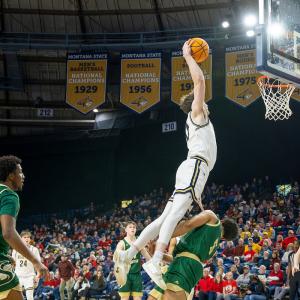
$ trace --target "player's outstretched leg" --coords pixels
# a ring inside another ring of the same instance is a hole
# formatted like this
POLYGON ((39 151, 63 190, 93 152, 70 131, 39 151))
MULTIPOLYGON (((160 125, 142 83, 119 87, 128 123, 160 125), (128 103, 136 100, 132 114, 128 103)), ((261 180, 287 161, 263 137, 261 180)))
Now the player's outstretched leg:
POLYGON ((178 223, 183 217, 190 207, 193 201, 190 193, 185 194, 175 194, 171 211, 168 214, 163 223, 160 229, 158 243, 157 241, 155 252, 152 259, 142 265, 144 269, 155 283, 162 289, 165 290, 166 286, 162 276, 160 265, 164 253, 171 238, 175 228, 178 223))

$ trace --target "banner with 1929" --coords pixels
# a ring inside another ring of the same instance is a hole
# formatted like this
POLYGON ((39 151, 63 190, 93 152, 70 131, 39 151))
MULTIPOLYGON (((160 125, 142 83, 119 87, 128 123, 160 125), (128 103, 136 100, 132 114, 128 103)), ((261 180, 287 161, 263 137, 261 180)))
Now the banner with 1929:
POLYGON ((121 54, 121 71, 120 102, 138 113, 142 113, 160 101, 160 91, 161 69, 161 52, 144 52, 142 53, 125 53, 121 54))
POLYGON ((106 86, 107 56, 107 54, 93 53, 68 53, 67 70, 66 100, 66 102, 71 106, 83 113, 86 114, 105 102, 106 86))
MULTIPOLYGON (((171 100, 179 105, 180 103, 180 99, 185 95, 191 92, 193 88, 193 82, 187 65, 185 60, 182 55, 182 51, 172 51, 171 70, 172 68, 171 75, 172 75, 171 80, 171 100)), ((203 72, 205 79, 205 101, 207 102, 212 99, 212 54, 210 53, 209 57, 205 61, 199 65, 203 72)))
POLYGON ((256 81, 259 76, 262 76, 256 70, 256 57, 255 44, 246 44, 242 45, 228 47, 226 49, 225 59, 226 71, 226 97, 236 103, 244 107, 246 107, 252 103, 260 97, 260 93, 256 81))

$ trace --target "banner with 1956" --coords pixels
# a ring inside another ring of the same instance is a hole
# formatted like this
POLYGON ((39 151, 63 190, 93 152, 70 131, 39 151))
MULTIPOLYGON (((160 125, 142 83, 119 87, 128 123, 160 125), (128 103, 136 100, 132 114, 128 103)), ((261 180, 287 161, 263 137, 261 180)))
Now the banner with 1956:
POLYGON ((144 52, 142 53, 125 53, 121 54, 121 75, 120 98, 120 102, 138 113, 142 113, 160 101, 160 91, 161 69, 161 52, 144 52))
POLYGON ((68 53, 67 70, 66 103, 83 113, 86 114, 105 102, 106 86, 107 58, 107 54, 93 53, 68 53))

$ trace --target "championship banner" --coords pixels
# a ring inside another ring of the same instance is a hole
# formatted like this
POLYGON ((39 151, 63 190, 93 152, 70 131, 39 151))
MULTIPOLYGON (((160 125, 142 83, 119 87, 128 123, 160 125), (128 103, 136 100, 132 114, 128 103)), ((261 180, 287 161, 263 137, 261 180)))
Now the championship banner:
MULTIPOLYGON (((171 68, 171 100, 179 105, 180 103, 180 99, 185 95, 189 93, 193 88, 193 82, 187 65, 185 60, 182 55, 182 51, 172 51, 171 68)), ((203 63, 199 64, 204 74, 206 87, 205 92, 205 101, 207 102, 212 99, 212 54, 210 53, 209 57, 203 63)))
POLYGON ((83 113, 86 114, 105 102, 106 86, 107 56, 107 54, 93 53, 68 53, 67 70, 66 103, 83 113))
POLYGON ((261 74, 257 72, 256 67, 256 55, 255 44, 245 44, 226 48, 225 60, 226 70, 226 96, 227 98, 244 107, 247 107, 261 96, 257 85, 256 80, 261 74))
POLYGON ((291 97, 291 98, 296 100, 299 101, 300 101, 300 88, 296 88, 293 93, 291 97))
POLYGON ((121 77, 120 98, 120 102, 138 113, 142 113, 160 101, 160 91, 161 69, 161 52, 145 52, 143 53, 125 53, 121 54, 121 77))

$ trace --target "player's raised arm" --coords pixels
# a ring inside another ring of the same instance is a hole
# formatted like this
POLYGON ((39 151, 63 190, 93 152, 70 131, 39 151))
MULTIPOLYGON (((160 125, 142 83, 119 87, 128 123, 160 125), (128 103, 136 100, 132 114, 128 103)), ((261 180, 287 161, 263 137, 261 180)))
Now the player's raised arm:
POLYGON ((206 210, 197 215, 192 218, 191 219, 180 222, 175 229, 174 232, 172 236, 175 237, 183 235, 193 229, 201 226, 207 223, 213 223, 217 221, 218 219, 214 213, 212 211, 206 210))
POLYGON ((189 40, 184 43, 182 50, 183 50, 183 57, 184 57, 189 68, 190 73, 193 81, 194 87, 194 99, 192 105, 192 117, 197 118, 197 115, 198 116, 203 113, 203 109, 205 96, 205 78, 203 73, 201 69, 197 63, 194 59, 191 54, 190 40, 189 40))

